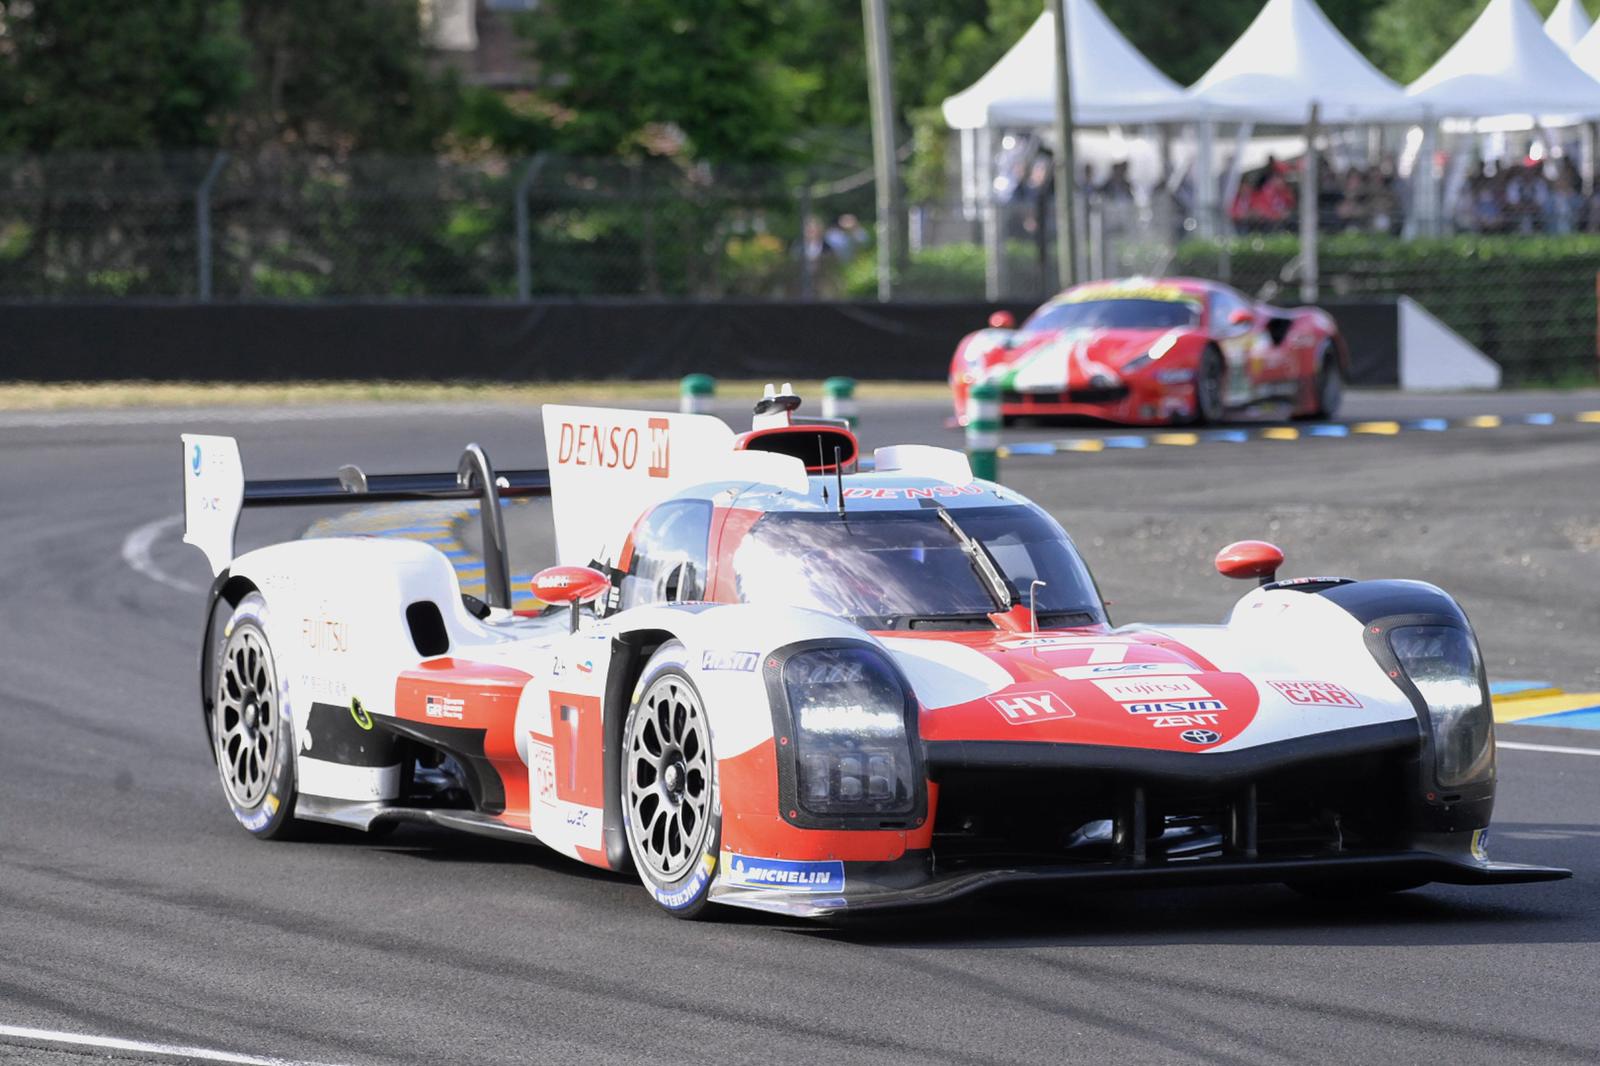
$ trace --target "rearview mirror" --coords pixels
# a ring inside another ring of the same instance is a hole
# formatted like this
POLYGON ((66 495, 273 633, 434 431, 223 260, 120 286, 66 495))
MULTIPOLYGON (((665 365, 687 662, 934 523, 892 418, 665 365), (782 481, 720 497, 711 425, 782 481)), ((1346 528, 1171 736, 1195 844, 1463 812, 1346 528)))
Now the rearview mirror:
POLYGON ((577 630, 579 606, 583 603, 593 600, 606 592, 610 585, 608 576, 587 566, 557 566, 544 569, 534 575, 531 585, 533 594, 541 601, 552 604, 571 604, 571 631, 577 630))
POLYGON ((1229 314, 1227 320, 1228 324, 1235 326, 1248 325, 1253 323, 1255 318, 1254 314, 1247 308, 1238 308, 1229 314))
POLYGON ((1284 554, 1278 547, 1268 542, 1255 540, 1245 540, 1226 545, 1215 557, 1215 566, 1219 573, 1226 577, 1237 579, 1259 578, 1262 585, 1275 581, 1277 571, 1284 561, 1284 554))
POLYGON ((1015 317, 1011 312, 1004 310, 998 310, 989 315, 988 322, 990 327, 998 329, 1013 329, 1017 323, 1015 317))

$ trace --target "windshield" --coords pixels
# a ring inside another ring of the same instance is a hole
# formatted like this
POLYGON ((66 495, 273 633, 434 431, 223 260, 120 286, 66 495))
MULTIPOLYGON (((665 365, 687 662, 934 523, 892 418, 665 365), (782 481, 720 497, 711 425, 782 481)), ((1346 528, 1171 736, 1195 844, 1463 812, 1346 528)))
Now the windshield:
POLYGON ((1023 326, 1026 330, 1051 331, 1070 329, 1164 329, 1196 325, 1199 321, 1199 305, 1189 300, 1172 300, 1113 298, 1049 305, 1036 312, 1023 326))
MULTIPOLYGON (((772 513, 763 517, 742 540, 732 559, 738 595, 743 602, 807 607, 852 620, 868 629, 891 629, 963 621, 988 626, 988 614, 1000 610, 977 565, 936 508, 838 514, 830 513, 772 513)), ((1041 625, 1085 625, 1103 621, 1100 601, 1084 564, 1059 526, 1042 513, 1021 505, 952 510, 958 527, 986 550, 1018 601, 1026 605, 1030 583, 1037 578, 1049 583, 1037 591, 1041 625)))

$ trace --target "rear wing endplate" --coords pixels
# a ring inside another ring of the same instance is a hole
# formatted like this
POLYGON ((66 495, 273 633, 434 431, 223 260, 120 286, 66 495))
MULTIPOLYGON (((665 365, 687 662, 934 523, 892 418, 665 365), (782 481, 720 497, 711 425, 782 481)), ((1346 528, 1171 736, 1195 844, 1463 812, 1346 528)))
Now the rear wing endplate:
POLYGON ((550 495, 549 471, 541 469, 495 471, 483 449, 473 443, 464 450, 455 472, 367 475, 353 465, 342 466, 335 477, 246 481, 235 438, 183 433, 185 542, 198 547, 206 556, 215 576, 227 568, 233 559, 235 535, 241 510, 246 507, 374 503, 443 500, 478 501, 483 530, 486 599, 490 607, 511 607, 507 545, 500 499, 550 495))

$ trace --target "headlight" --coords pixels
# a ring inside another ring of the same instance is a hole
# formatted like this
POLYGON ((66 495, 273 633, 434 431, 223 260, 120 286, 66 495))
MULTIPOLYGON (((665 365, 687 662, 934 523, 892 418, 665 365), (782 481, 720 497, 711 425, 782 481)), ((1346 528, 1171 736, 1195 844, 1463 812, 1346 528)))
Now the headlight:
POLYGON ((1170 334, 1165 335, 1152 345, 1150 349, 1124 364, 1121 371, 1124 375, 1142 370, 1146 366, 1163 358, 1174 346, 1179 338, 1177 334, 1170 334))
POLYGON ((903 815, 913 812, 916 799, 915 773, 906 726, 907 697, 895 672, 877 651, 863 646, 804 650, 787 659, 782 668, 782 682, 794 731, 797 801, 809 814, 832 816, 848 814, 903 815))
POLYGON ((1388 637, 1398 662, 1427 705, 1432 733, 1436 776, 1441 787, 1457 787, 1481 777, 1491 757, 1492 720, 1488 697, 1481 684, 1478 657, 1470 633, 1454 626, 1418 625, 1393 628, 1388 637))

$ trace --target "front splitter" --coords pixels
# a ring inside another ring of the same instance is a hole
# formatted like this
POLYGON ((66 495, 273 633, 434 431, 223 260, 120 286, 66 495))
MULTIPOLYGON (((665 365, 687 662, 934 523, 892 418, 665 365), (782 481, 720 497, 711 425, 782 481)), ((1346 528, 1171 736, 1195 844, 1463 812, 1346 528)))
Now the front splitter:
POLYGON ((996 888, 1062 888, 1087 891, 1120 888, 1152 888, 1335 881, 1358 884, 1365 878, 1375 882, 1409 881, 1465 885, 1497 885, 1551 881, 1571 877, 1571 870, 1523 864, 1459 859, 1429 851, 1404 851, 1276 860, 1221 860, 1142 865, 1057 866, 989 869, 938 875, 915 887, 855 890, 829 895, 719 886, 711 897, 717 902, 796 917, 819 918, 845 914, 935 906, 996 888))

